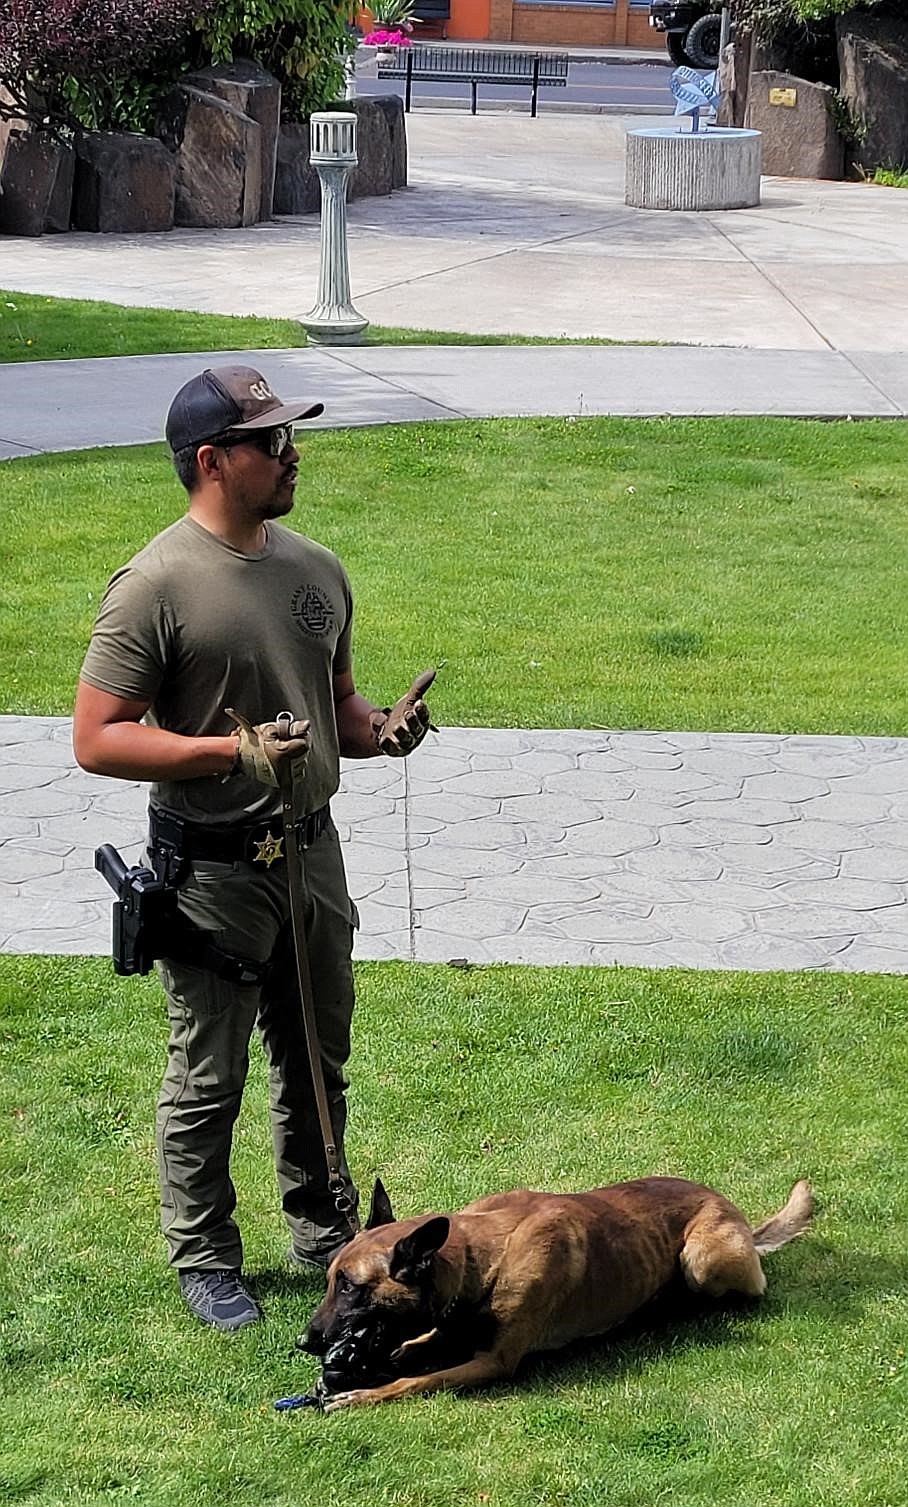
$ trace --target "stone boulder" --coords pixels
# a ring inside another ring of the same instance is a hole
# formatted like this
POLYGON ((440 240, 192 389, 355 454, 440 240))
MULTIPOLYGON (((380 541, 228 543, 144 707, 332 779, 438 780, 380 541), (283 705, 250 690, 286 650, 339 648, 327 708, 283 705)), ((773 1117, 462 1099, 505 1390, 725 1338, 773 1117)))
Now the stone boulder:
POLYGON ((771 24, 757 23, 751 37, 751 70, 756 71, 773 71, 784 72, 835 86, 838 78, 835 25, 831 17, 807 21, 791 18, 787 20, 777 16, 771 24))
POLYGON ((45 132, 16 130, 8 134, 0 172, 0 231, 7 234, 25 236, 39 236, 46 231, 67 231, 70 226, 75 166, 75 155, 72 148, 45 132))
POLYGON ((358 162, 348 178, 348 198, 353 199, 390 194, 393 186, 391 133, 384 113, 376 100, 361 96, 345 103, 345 108, 357 115, 356 137, 358 162))
POLYGON ((359 160, 349 179, 348 198, 353 199, 386 194, 407 184, 407 151, 405 117, 402 99, 397 95, 370 97, 363 96, 340 102, 330 108, 355 113, 357 117, 357 152, 359 160))
POLYGON ((307 124, 283 124, 279 137, 274 195, 274 212, 281 215, 300 215, 318 212, 321 204, 320 179, 309 161, 310 129, 307 124))
POLYGON ((224 229, 251 225, 259 220, 262 200, 262 168, 261 129, 257 122, 225 100, 189 85, 180 84, 167 95, 159 107, 156 130, 164 145, 175 155, 176 189, 174 220, 177 225, 224 229))
POLYGON ((844 143, 831 114, 836 92, 824 84, 813 83, 791 74, 775 71, 759 71, 751 73, 745 125, 762 132, 762 170, 765 175, 822 179, 841 179, 844 171, 844 143))
POLYGON ((721 126, 743 127, 745 119, 750 72, 751 34, 743 32, 735 41, 726 45, 721 56, 718 71, 717 85, 720 95, 720 101, 715 122, 721 126))
MULTIPOLYGON (((348 199, 355 199, 376 195, 386 195, 407 184, 407 150, 405 118, 402 99, 397 96, 361 97, 336 103, 328 108, 357 114, 357 164, 348 177, 348 199)), ((307 124, 283 124, 280 133, 274 199, 275 214, 295 215, 319 212, 321 202, 319 178, 309 162, 310 128, 307 124)))
POLYGON ((215 65, 185 76, 180 81, 222 99, 256 122, 260 129, 261 169, 261 189, 258 219, 267 220, 272 217, 281 110, 281 86, 279 80, 254 61, 239 58, 232 63, 215 65))
POLYGON ((406 128, 406 120, 402 97, 395 95, 378 96, 373 101, 385 118, 391 141, 391 183, 392 189, 407 187, 408 164, 406 128))
POLYGON ((867 130, 865 136, 853 149, 853 157, 867 169, 908 163, 908 20, 883 14, 875 15, 852 12, 838 19, 837 27, 841 93, 849 108, 867 130))
POLYGON ((86 132, 76 141, 76 162, 72 222, 74 228, 99 232, 143 233, 171 229, 174 221, 174 164, 170 154, 158 139, 129 133, 86 132))
MULTIPOLYGON (((25 121, 0 119, 0 167, 2 165, 7 143, 11 135, 20 133, 28 129, 25 121)), ((0 84, 0 104, 12 105, 13 101, 11 97, 5 89, 0 84)))

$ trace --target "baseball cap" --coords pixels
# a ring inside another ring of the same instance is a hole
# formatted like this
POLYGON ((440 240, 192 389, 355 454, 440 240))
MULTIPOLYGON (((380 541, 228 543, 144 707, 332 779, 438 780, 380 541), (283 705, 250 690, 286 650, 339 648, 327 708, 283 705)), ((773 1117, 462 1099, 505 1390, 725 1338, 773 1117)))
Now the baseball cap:
POLYGON ((167 415, 165 432, 167 441, 174 452, 203 443, 226 431, 255 431, 314 417, 322 413, 325 405, 301 400, 285 404, 273 391, 266 378, 252 367, 226 366, 206 370, 186 383, 174 397, 167 415))

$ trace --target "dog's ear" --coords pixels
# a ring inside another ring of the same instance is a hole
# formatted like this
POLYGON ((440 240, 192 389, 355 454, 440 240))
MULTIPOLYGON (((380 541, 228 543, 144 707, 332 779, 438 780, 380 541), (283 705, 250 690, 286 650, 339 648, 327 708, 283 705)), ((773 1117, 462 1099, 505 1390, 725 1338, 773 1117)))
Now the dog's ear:
POLYGON ((395 1222, 395 1216, 387 1193, 380 1179, 376 1178, 373 1189, 368 1217, 365 1228, 371 1229, 395 1222))
POLYGON ((447 1240, 450 1228, 450 1220, 445 1216, 433 1216, 422 1223, 409 1235, 402 1237, 395 1245, 390 1256, 389 1273, 393 1280, 405 1283, 417 1282, 425 1273, 431 1262, 432 1258, 447 1240))

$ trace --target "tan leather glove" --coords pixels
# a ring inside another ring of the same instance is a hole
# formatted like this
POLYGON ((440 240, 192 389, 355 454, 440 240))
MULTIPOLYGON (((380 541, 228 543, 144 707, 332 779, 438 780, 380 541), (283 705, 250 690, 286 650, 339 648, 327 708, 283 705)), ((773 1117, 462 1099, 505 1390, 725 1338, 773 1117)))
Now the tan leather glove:
POLYGON ((373 734, 379 751, 386 755, 397 757, 406 756, 420 743, 432 726, 429 711, 423 697, 435 678, 436 670, 430 668, 417 677, 407 693, 396 702, 394 706, 372 715, 373 734))
POLYGON ((243 714, 228 706, 224 711, 237 725, 239 732, 237 755, 237 765, 246 776, 276 788, 301 778, 310 749, 310 722, 306 720, 292 720, 289 714, 283 713, 275 720, 253 726, 243 714))

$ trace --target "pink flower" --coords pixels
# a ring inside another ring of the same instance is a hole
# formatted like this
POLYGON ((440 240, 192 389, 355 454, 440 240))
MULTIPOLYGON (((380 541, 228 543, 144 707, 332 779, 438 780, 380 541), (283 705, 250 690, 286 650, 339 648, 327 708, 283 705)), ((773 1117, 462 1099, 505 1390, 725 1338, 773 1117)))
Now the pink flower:
POLYGON ((410 38, 402 31, 377 30, 370 33, 363 38, 363 45, 383 47, 407 47, 412 45, 410 38))

